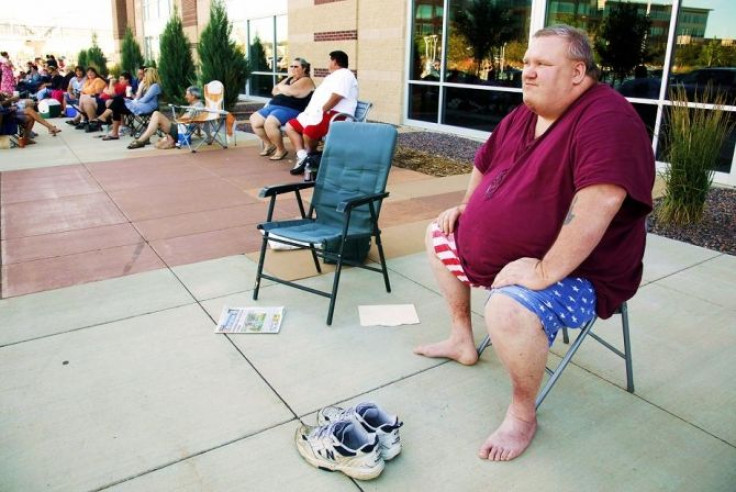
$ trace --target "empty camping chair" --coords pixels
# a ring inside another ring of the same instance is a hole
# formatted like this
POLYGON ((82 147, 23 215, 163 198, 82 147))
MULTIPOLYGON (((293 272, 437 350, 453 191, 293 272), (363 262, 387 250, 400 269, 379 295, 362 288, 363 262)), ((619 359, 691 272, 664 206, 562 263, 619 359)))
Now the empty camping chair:
MULTIPOLYGON (((627 305, 625 301, 616 311, 616 314, 621 315, 624 351, 618 349, 591 331, 597 318, 592 319, 582 327, 577 337, 555 369, 545 368, 549 378, 537 396, 535 404, 538 409, 559 378, 587 336, 591 337, 620 357, 624 359, 627 383, 626 389, 629 393, 634 393, 633 369, 627 305)), ((479 356, 491 343, 490 336, 486 336, 477 348, 479 356)), ((565 344, 569 344, 568 329, 563 327, 563 340, 565 344)))
POLYGON ((386 290, 390 293, 390 284, 378 224, 382 201, 389 195, 385 190, 397 139, 397 130, 388 124, 336 122, 328 133, 319 173, 315 182, 303 182, 262 188, 259 196, 270 198, 266 222, 257 226, 263 234, 253 298, 258 298, 261 279, 268 279, 315 294, 330 298, 327 319, 327 325, 331 325, 342 267, 346 264, 382 273, 386 290), (269 240, 292 246, 309 246, 317 272, 322 273, 318 257, 334 262, 336 266, 331 292, 321 291, 263 273, 264 264, 269 240), (345 257, 349 246, 359 241, 370 242, 370 238, 375 238, 380 264, 380 269, 345 257), (272 221, 277 197, 285 193, 295 193, 302 218, 294 220, 272 221), (305 213, 300 190, 314 188, 309 210, 305 213))

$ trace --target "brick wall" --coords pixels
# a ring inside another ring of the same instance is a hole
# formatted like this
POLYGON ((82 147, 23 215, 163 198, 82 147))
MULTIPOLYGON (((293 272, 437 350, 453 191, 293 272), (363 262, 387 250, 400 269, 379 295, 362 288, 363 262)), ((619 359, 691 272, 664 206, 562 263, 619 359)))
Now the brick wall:
POLYGON ((347 30, 343 31, 336 31, 314 32, 314 41, 317 42, 331 41, 352 40, 358 40, 358 35, 357 30, 347 30))
POLYGON ((183 27, 196 26, 197 24, 197 4, 196 0, 181 0, 181 11, 182 21, 183 27))
POLYGON ((346 1, 344 0, 314 0, 314 5, 319 5, 324 4, 337 2, 342 1, 346 1))

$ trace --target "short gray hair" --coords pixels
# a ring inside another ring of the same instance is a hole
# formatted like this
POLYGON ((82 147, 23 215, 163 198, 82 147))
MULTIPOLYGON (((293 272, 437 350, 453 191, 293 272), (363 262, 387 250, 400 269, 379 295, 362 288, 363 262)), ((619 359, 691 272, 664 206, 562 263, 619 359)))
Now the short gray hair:
POLYGON ((195 86, 191 86, 186 89, 187 93, 188 92, 197 99, 201 99, 202 97, 202 93, 199 87, 195 86))
POLYGON ((593 56, 593 51, 587 34, 583 31, 574 27, 564 24, 558 24, 543 28, 534 33, 533 38, 558 36, 567 39, 569 44, 568 49, 568 56, 571 60, 582 61, 586 67, 586 74, 597 81, 601 72, 595 63, 593 56))

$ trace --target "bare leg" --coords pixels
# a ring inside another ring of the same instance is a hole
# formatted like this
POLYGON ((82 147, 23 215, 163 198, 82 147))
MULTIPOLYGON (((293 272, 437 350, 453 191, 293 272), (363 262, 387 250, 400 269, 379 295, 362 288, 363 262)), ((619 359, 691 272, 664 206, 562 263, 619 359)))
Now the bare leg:
POLYGON ((449 271, 435 254, 432 242, 431 224, 425 236, 425 245, 432 270, 450 312, 451 320, 451 329, 449 338, 440 342, 428 345, 419 346, 414 349, 414 353, 420 355, 428 357, 443 357, 452 359, 465 365, 474 365, 479 358, 474 344, 470 314, 470 288, 459 280, 449 271))
POLYGON ((295 130, 291 125, 287 123, 285 127, 285 131, 292 145, 297 152, 304 150, 304 141, 302 135, 295 130))
POLYGON ((314 140, 309 137, 305 135, 304 136, 304 145, 307 152, 311 152, 315 150, 320 142, 318 140, 314 140))
POLYGON ((277 118, 273 116, 269 116, 265 121, 265 131, 267 135, 267 140, 271 143, 276 146, 275 155, 279 155, 285 152, 284 144, 281 132, 281 124, 277 118))
POLYGON ((152 116, 150 121, 145 131, 140 136, 136 141, 144 142, 150 138, 157 130, 160 130, 166 134, 168 134, 170 129, 171 121, 165 116, 161 112, 156 111, 152 116))
POLYGON ((259 137, 262 142, 263 148, 265 150, 271 148, 273 144, 270 140, 264 127, 266 120, 260 114, 256 112, 251 115, 249 120, 253 130, 255 134, 259 137))
POLYGON ((83 110, 87 117, 89 122, 96 118, 96 108, 97 110, 96 100, 90 98, 86 98, 82 103, 81 109, 83 110))
POLYGON ((111 136, 119 136, 119 129, 121 125, 121 120, 117 121, 113 120, 111 130, 109 134, 111 136))
POLYGON ((535 400, 540 387, 549 350, 546 336, 536 315, 506 295, 498 294, 491 298, 485 307, 485 317, 488 330, 493 342, 494 350, 510 375, 512 386, 512 398, 503 422, 487 439, 479 450, 479 457, 493 461, 508 461, 520 455, 531 443, 537 427, 535 400))
POLYGON ((27 107, 24 110, 25 115, 27 116, 29 121, 29 125, 26 129, 30 131, 35 121, 39 123, 48 129, 50 133, 54 134, 59 132, 60 130, 53 125, 47 122, 39 113, 32 109, 27 107))

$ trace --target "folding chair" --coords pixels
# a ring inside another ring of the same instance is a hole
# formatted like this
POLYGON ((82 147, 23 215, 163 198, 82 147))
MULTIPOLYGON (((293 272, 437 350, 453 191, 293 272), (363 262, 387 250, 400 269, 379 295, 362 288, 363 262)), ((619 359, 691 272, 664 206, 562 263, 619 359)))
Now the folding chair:
POLYGON ((349 120, 360 123, 367 122, 368 113, 369 113, 373 105, 372 103, 364 101, 357 101, 356 111, 354 115, 347 113, 338 113, 332 116, 330 123, 337 121, 349 120))
MULTIPOLYGON (((195 114, 190 122, 187 122, 190 137, 192 132, 198 128, 204 130, 207 138, 201 140, 193 149, 188 139, 183 140, 192 152, 196 152, 202 144, 206 142, 209 144, 216 142, 224 149, 228 148, 227 137, 222 135, 221 132, 228 116, 228 112, 224 111, 224 86, 220 81, 214 80, 204 86, 204 108, 185 108, 188 110, 193 110, 195 114)), ((176 114, 173 119, 176 121, 176 114)))
MULTIPOLYGON (((622 352, 591 331, 597 318, 595 317, 582 327, 577 337, 563 358, 554 370, 545 366, 545 370, 549 377, 546 383, 536 398, 535 405, 538 409, 556 383, 584 340, 589 335, 617 355, 624 359, 627 379, 627 392, 634 393, 633 369, 627 305, 625 301, 615 312, 621 316, 623 336, 624 351, 622 352)), ((477 348, 479 356, 491 344, 490 335, 486 336, 477 348)), ((563 328, 563 343, 570 344, 567 328, 563 328)))
POLYGON ((387 293, 391 290, 378 224, 382 200, 390 194, 385 190, 397 139, 397 130, 388 124, 336 122, 329 132, 318 176, 315 182, 303 182, 262 188, 259 197, 271 197, 266 221, 257 226, 263 235, 253 297, 258 298, 261 279, 267 279, 325 297, 330 298, 326 324, 331 326, 342 267, 345 264, 382 273, 387 293), (269 240, 292 246, 308 244, 317 272, 322 273, 318 257, 335 262, 336 266, 331 292, 321 291, 262 273, 269 240), (354 240, 375 238, 380 261, 380 269, 346 258, 346 242, 354 240), (294 192, 302 217, 296 220, 272 221, 277 195, 294 192), (305 215, 300 189, 314 188, 309 210, 305 215))

